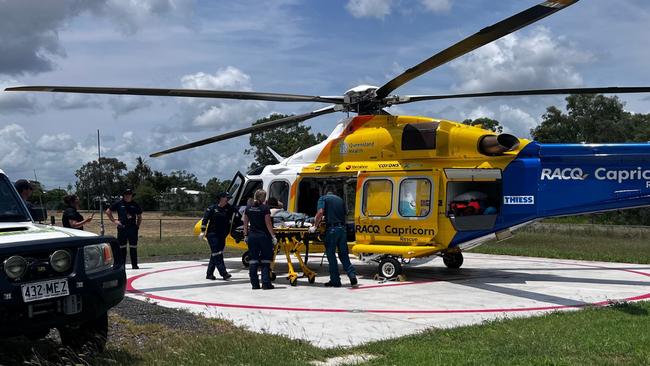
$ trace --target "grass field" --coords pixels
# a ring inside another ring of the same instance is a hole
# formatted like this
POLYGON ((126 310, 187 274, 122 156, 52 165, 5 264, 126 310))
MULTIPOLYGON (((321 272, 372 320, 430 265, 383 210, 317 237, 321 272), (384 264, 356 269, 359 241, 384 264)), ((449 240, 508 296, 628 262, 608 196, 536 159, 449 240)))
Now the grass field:
POLYGON ((114 364, 161 365, 304 365, 313 360, 323 360, 329 357, 353 354, 368 354, 377 357, 367 365, 623 365, 650 365, 650 302, 630 304, 618 304, 605 308, 563 313, 553 313, 545 316, 490 322, 482 325, 445 330, 433 330, 395 340, 377 342, 351 349, 321 350, 303 342, 290 340, 284 337, 254 334, 231 326, 224 321, 205 320, 213 328, 196 332, 178 332, 160 325, 137 325, 120 318, 112 318, 113 322, 123 322, 128 332, 122 343, 113 345, 97 364, 105 365, 114 364), (140 341, 134 345, 133 339, 140 341))

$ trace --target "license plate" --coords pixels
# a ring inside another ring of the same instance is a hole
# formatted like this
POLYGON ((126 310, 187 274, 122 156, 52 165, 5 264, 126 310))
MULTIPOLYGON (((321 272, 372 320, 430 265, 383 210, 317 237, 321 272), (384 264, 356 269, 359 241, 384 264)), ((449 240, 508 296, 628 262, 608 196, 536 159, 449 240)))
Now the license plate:
POLYGON ((21 285, 22 293, 24 302, 30 302, 39 300, 64 296, 69 295, 68 281, 64 279, 57 280, 53 280, 26 284, 21 285))

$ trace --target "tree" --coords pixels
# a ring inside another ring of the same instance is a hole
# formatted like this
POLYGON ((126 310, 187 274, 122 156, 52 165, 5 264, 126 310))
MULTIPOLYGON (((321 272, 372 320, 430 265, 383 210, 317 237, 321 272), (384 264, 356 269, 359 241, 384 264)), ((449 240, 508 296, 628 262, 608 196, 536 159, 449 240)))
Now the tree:
POLYGON ((625 142, 640 138, 637 133, 642 124, 643 118, 635 117, 630 113, 624 111, 624 104, 616 97, 606 97, 602 95, 571 95, 566 98, 566 114, 554 106, 548 107, 541 124, 530 131, 535 140, 542 142, 584 143, 613 142, 625 142))
POLYGON ((217 195, 222 192, 225 192, 228 188, 231 182, 230 180, 226 180, 222 181, 215 177, 208 180, 205 186, 206 200, 207 200, 206 204, 212 203, 217 201, 217 195))
MULTIPOLYGON (((245 154, 253 154, 255 159, 250 165, 250 169, 277 163, 277 161, 266 147, 270 147, 282 156, 287 157, 294 154, 298 151, 317 144, 326 139, 326 135, 320 133, 314 134, 311 133, 311 127, 302 125, 301 123, 296 123, 291 125, 260 132, 255 132, 250 135, 249 142, 252 148, 245 150, 245 154)), ((257 125, 282 118, 288 117, 288 115, 278 114, 274 114, 258 120, 252 124, 257 125)))
POLYGON ((78 179, 76 183, 77 195, 79 196, 83 206, 88 206, 88 201, 94 202, 96 197, 104 196, 110 198, 121 194, 126 187, 124 173, 127 169, 126 164, 115 158, 102 157, 99 163, 95 160, 85 164, 76 171, 75 175, 78 179))
POLYGON ((158 210, 158 202, 160 195, 149 182, 143 182, 142 184, 138 185, 135 191, 138 204, 146 211, 154 210, 158 210))
POLYGON ((153 172, 151 168, 146 164, 145 160, 141 157, 137 157, 136 161, 136 165, 133 170, 126 173, 125 179, 128 186, 135 189, 148 180, 153 176, 153 172))
POLYGON ((503 126, 501 126, 499 121, 492 119, 483 117, 485 118, 478 118, 474 120, 470 119, 466 119, 461 123, 472 126, 478 126, 484 129, 492 131, 498 133, 502 133, 503 129, 503 126))

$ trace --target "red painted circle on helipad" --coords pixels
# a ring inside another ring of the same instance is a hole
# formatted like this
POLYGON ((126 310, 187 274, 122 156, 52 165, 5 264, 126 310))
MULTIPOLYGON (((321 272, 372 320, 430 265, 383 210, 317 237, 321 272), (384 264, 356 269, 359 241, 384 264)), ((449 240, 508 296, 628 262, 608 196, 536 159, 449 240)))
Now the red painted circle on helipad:
MULTIPOLYGON (((126 288, 128 292, 144 296, 150 299, 185 304, 213 307, 230 308, 254 310, 288 311, 311 312, 350 313, 429 314, 472 313, 504 313, 513 312, 546 311, 568 309, 576 309, 591 306, 605 306, 611 303, 609 300, 591 303, 572 305, 562 305, 531 307, 511 308, 454 309, 425 309, 421 310, 409 309, 353 309, 331 308, 313 308, 274 306, 251 305, 188 300, 157 295, 149 293, 139 290, 133 286, 134 282, 141 278, 155 274, 203 266, 204 265, 193 265, 157 270, 137 275, 132 277, 127 280, 126 288)), ((608 267, 573 263, 561 263, 597 269, 617 270, 642 276, 650 277, 650 273, 641 272, 629 269, 608 267)), ((622 299, 624 301, 636 301, 650 299, 650 293, 622 299)), ((519 259, 515 261, 536 262, 543 262, 540 260, 523 260, 519 259)), ((554 263, 552 262, 544 261, 543 263, 554 263)))

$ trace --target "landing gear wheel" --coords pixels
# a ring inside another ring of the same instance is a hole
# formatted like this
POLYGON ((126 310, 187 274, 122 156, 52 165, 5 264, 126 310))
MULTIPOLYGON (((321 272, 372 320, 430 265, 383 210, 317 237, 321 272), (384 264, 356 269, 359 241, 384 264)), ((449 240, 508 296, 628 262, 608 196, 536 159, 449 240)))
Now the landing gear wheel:
POLYGON ((77 352, 93 355, 100 353, 104 351, 108 333, 108 318, 106 313, 98 318, 87 322, 78 327, 62 327, 58 328, 60 335, 62 344, 77 352))
POLYGON ((391 279, 397 277, 402 271, 402 267, 400 263, 397 259, 391 257, 387 257, 382 259, 379 264, 379 275, 384 278, 391 279))
POLYGON ((316 279, 316 276, 314 275, 310 276, 308 278, 308 283, 310 284, 314 284, 316 279))
POLYGON ((241 260, 244 267, 248 268, 250 263, 250 259, 249 252, 247 251, 243 253, 242 256, 241 260))
POLYGON ((447 268, 452 269, 457 269, 461 267, 463 263, 464 259, 463 258, 462 252, 452 252, 454 253, 449 253, 443 254, 442 258, 444 263, 447 268))
POLYGON ((270 279, 271 281, 275 281, 277 277, 276 273, 274 272, 270 272, 270 279))
POLYGON ((297 278, 291 278, 290 280, 289 278, 290 284, 290 285, 294 287, 297 286, 297 278))

